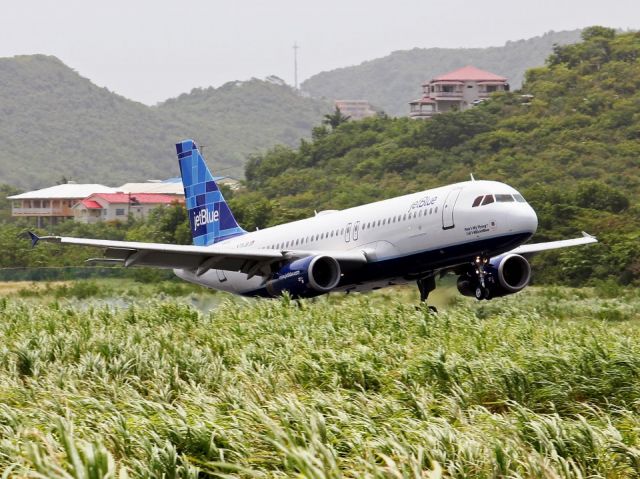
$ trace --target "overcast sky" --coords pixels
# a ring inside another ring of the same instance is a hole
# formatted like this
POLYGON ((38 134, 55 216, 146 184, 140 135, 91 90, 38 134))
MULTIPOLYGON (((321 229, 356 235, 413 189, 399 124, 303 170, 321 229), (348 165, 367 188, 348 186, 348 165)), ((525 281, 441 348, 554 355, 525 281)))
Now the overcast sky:
POLYGON ((228 81, 276 75, 293 84, 293 43, 299 44, 299 80, 319 72, 360 63, 402 49, 437 47, 478 47, 502 45, 507 41, 533 37, 551 30, 567 30, 596 24, 625 29, 640 29, 640 0, 516 0, 506 1, 450 0, 322 0, 310 2, 302 0, 106 0, 0 0, 0 57, 38 53, 54 55, 92 81, 129 98, 150 104, 190 91, 194 87, 219 86, 228 81))

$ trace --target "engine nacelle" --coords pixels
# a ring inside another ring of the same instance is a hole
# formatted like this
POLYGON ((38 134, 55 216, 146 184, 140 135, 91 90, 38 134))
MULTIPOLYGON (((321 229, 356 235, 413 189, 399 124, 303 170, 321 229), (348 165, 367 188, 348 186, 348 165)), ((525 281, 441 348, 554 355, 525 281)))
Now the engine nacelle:
POLYGON ((531 277, 531 268, 529 262, 523 257, 519 255, 511 253, 492 258, 484 268, 485 274, 485 284, 488 294, 487 295, 478 290, 479 285, 478 278, 475 272, 470 272, 459 277, 457 284, 459 292, 466 296, 472 296, 478 299, 488 299, 508 295, 518 292, 524 288, 529 284, 531 277))
POLYGON ((341 277, 341 270, 339 264, 335 258, 328 256, 309 256, 292 262, 285 265, 268 280, 265 286, 269 294, 275 297, 286 291, 292 296, 297 298, 317 296, 329 292, 337 286, 341 277))

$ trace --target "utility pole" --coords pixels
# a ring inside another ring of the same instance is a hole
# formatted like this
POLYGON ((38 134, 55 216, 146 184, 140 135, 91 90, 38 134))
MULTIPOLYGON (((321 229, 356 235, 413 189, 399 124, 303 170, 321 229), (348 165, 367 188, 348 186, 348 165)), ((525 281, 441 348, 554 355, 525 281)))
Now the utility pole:
POLYGON ((298 90, 298 76, 297 55, 297 51, 299 47, 295 41, 293 46, 294 54, 294 84, 295 90, 298 90))

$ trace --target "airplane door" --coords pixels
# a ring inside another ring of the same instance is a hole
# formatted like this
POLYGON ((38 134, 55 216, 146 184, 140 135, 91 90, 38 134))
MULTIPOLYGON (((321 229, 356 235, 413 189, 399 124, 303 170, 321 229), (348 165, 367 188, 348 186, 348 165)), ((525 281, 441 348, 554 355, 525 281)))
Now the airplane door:
POLYGON ((444 204, 442 208, 442 225, 443 229, 449 229, 454 228, 454 207, 462 189, 463 188, 456 188, 449 191, 445 199, 444 204))
POLYGON ((348 223, 345 229, 345 238, 344 236, 345 242, 350 242, 351 236, 351 229, 352 223, 348 223))
POLYGON ((357 241, 359 236, 359 229, 360 221, 356 221, 353 227, 353 234, 352 236, 354 241, 357 241))

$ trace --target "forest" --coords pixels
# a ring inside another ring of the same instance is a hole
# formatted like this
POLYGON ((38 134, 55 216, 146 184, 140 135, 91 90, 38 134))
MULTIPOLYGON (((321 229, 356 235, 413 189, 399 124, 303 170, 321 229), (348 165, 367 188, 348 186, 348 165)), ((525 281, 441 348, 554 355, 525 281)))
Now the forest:
MULTIPOLYGON (((474 178, 504 181, 520 190, 538 213, 540 227, 533 241, 555 240, 576 236, 583 230, 600 238, 598 245, 536 256, 535 281, 578 285, 608 279, 625 285, 640 280, 640 168, 640 33, 617 33, 609 28, 593 27, 583 30, 581 43, 556 47, 544 67, 528 70, 522 90, 497 95, 471 110, 440 115, 427 122, 383 116, 356 122, 327 115, 324 123, 313 128, 310 140, 302 139, 298 147, 276 146, 263 154, 253 155, 247 162, 245 187, 239 192, 224 191, 237 220, 249 231, 313 215, 315 210, 340 209, 458 181, 474 178)), ((186 215, 177 206, 158 211, 149 221, 91 227, 70 223, 50 230, 59 234, 189 243, 186 215)), ((1 266, 78 265, 86 251, 64 252, 54 249, 30 251, 26 240, 10 254, 0 258, 1 266)), ((15 237, 26 229, 15 223, 2 228, 2 245, 15 244, 15 237)))

